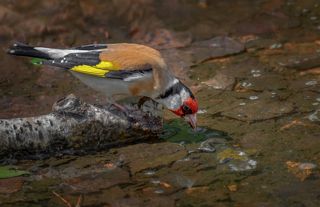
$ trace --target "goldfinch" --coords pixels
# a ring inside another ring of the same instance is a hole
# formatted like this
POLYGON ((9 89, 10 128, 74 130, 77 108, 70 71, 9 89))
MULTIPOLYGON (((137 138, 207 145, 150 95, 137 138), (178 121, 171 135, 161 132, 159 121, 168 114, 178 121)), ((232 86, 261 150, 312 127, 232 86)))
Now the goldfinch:
POLYGON ((66 49, 60 49, 41 47, 34 47, 20 43, 16 43, 9 48, 8 53, 12 55, 34 57, 43 59, 38 64, 54 66, 68 70, 76 77, 85 84, 97 91, 101 92, 111 99, 116 95, 120 95, 130 97, 134 96, 143 97, 148 97, 163 105, 175 114, 186 119, 192 128, 196 128, 196 114, 198 110, 198 103, 190 89, 185 85, 171 73, 165 61, 161 56, 160 52, 150 47, 138 44, 121 43, 117 44, 97 44, 87 45, 66 49))

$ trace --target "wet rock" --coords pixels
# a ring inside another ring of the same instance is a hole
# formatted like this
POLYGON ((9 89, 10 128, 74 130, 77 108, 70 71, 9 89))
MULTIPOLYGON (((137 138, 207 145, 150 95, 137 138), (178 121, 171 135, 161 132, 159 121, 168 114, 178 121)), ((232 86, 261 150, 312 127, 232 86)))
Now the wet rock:
POLYGON ((181 32, 179 33, 162 28, 163 29, 158 28, 154 30, 147 33, 146 34, 143 38, 140 38, 134 37, 135 40, 141 43, 143 43, 155 48, 160 49, 179 48, 188 46, 191 42, 192 39, 190 34, 185 32, 181 32))
POLYGON ((252 36, 252 38, 248 40, 250 41, 245 41, 245 48, 250 52, 252 52, 263 49, 271 47, 269 46, 275 44, 276 44, 275 41, 276 40, 263 38, 262 37, 258 37, 254 35, 250 35, 252 36))
POLYGON ((195 59, 195 62, 201 62, 205 60, 221 57, 237 54, 243 52, 245 49, 243 44, 229 37, 223 36, 219 36, 208 40, 194 43, 191 47, 193 55, 195 59))
POLYGON ((101 191, 102 189, 106 189, 116 185, 125 184, 131 183, 128 172, 124 170, 119 168, 117 168, 95 175, 87 175, 79 177, 69 179, 64 182, 64 185, 68 191, 77 192, 84 192, 88 193, 97 192, 101 191))
POLYGON ((320 66, 320 56, 317 54, 307 54, 305 55, 301 55, 297 57, 293 57, 286 62, 282 62, 282 66, 286 67, 289 69, 304 70, 313 68, 318 67, 320 66))
POLYGON ((238 190, 238 186, 235 184, 229 184, 231 185, 227 185, 228 190, 232 192, 236 192, 238 190))
POLYGON ((187 79, 186 74, 187 70, 189 70, 189 66, 191 65, 191 58, 186 54, 180 50, 173 48, 171 49, 167 49, 161 50, 161 53, 163 57, 166 61, 171 71, 178 77, 183 80, 187 79))
POLYGON ((61 184, 61 180, 57 179, 48 178, 46 179, 35 181, 33 181, 29 183, 27 189, 29 189, 28 194, 27 192, 27 197, 31 197, 35 194, 39 195, 37 197, 41 199, 47 199, 47 197, 51 197, 51 191, 48 191, 48 188, 54 186, 59 186, 57 185, 61 184))
POLYGON ((29 34, 27 35, 34 36, 39 36, 45 32, 46 28, 46 21, 38 18, 34 18, 32 19, 28 19, 19 24, 19 28, 20 32, 27 31, 25 30, 29 31, 29 34))
POLYGON ((308 114, 308 119, 312 122, 320 122, 320 110, 316 110, 316 111, 312 113, 309 115, 308 114))
POLYGON ((214 89, 227 90, 232 90, 235 83, 235 78, 224 74, 221 72, 217 72, 215 76, 211 79, 203 82, 202 83, 210 87, 213 87, 214 89))
POLYGON ((316 80, 312 80, 308 81, 304 84, 307 86, 313 86, 318 84, 318 81, 316 80))
POLYGON ((153 195, 148 196, 148 199, 140 199, 142 198, 138 196, 134 197, 119 199, 118 201, 114 202, 112 206, 124 206, 137 207, 148 206, 171 207, 175 207, 176 205, 176 203, 174 199, 167 196, 163 197, 160 196, 154 197, 154 193, 153 195))
POLYGON ((291 102, 280 102, 277 100, 268 99, 267 97, 267 93, 258 96, 256 95, 252 95, 248 97, 248 98, 252 100, 252 101, 246 103, 246 105, 233 108, 222 112, 222 115, 228 117, 243 121, 250 121, 265 120, 274 118, 279 117, 292 112, 294 109, 294 104, 291 102))
POLYGON ((222 145, 224 145, 226 143, 226 139, 222 138, 210 138, 200 143, 200 146, 197 148, 202 152, 206 152, 211 153, 216 151, 216 150, 215 146, 222 145))
POLYGON ((283 77, 279 75, 267 73, 268 74, 264 74, 267 72, 262 72, 258 73, 252 73, 253 76, 247 79, 246 82, 251 84, 252 85, 248 88, 255 91, 274 90, 281 90, 287 88, 288 86, 287 80, 283 77), (256 75, 259 74, 259 76, 256 75))
MULTIPOLYGON (((84 196, 81 206, 124 206, 128 205, 131 206, 136 206, 134 205, 129 205, 132 204, 128 201, 135 199, 131 197, 127 199, 127 194, 123 189, 118 186, 114 186, 107 189, 101 190, 98 192, 86 193, 84 196), (128 202, 126 204, 125 200, 126 201, 128 202)), ((74 198, 75 202, 77 198, 74 198)), ((56 206, 57 204, 53 205, 51 206, 56 206)), ((79 193, 75 194, 78 195, 79 193)))
POLYGON ((0 5, 0 22, 3 23, 8 24, 16 22, 21 18, 21 15, 20 15, 14 11, 4 6, 0 5))
POLYGON ((256 16, 251 20, 247 21, 244 21, 236 25, 235 24, 235 29, 238 34, 243 35, 251 34, 258 35, 271 33, 282 25, 283 25, 287 22, 288 18, 283 14, 279 15, 281 16, 268 15, 264 13, 263 13, 256 16))
POLYGON ((302 181, 306 180, 308 178, 315 173, 314 171, 317 167, 318 166, 312 163, 303 163, 291 161, 287 161, 286 164, 289 172, 290 172, 293 174, 302 181))
POLYGON ((0 43, 4 43, 2 42, 7 41, 13 36, 14 32, 10 27, 5 25, 1 25, 0 28, 0 43))
POLYGON ((256 131, 252 131, 245 134, 245 135, 241 137, 240 141, 241 147, 253 149, 262 149, 265 144, 266 140, 268 140, 269 139, 265 133, 263 132, 256 131))
POLYGON ((122 148, 117 150, 117 154, 124 156, 124 160, 129 166, 132 174, 148 169, 154 169, 171 164, 173 162, 183 158, 188 154, 181 145, 177 144, 171 143, 161 143, 157 144, 139 144, 122 148))
POLYGON ((280 186, 273 190, 274 194, 276 197, 281 199, 281 204, 285 205, 296 206, 316 206, 320 205, 318 198, 320 191, 318 188, 319 184, 320 184, 319 180, 315 180, 311 181, 313 179, 308 179, 303 182, 299 181, 294 181, 290 180, 290 182, 284 183, 280 185, 280 186))
MULTIPOLYGON (((310 90, 304 90, 303 92, 299 92, 294 94, 289 97, 285 98, 287 99, 287 101, 294 103, 297 110, 297 111, 302 112, 308 113, 308 115, 310 115, 318 109, 318 108, 317 104, 315 106, 314 103, 319 103, 316 100, 317 96, 318 98, 318 93, 315 92, 310 90)), ((301 86, 304 87, 305 87, 303 82, 299 84, 303 85, 301 86)), ((307 86, 306 89, 308 88, 307 86)), ((278 94, 277 95, 278 97, 278 94)), ((281 98, 281 95, 280 96, 281 98)))
POLYGON ((225 150, 218 152, 217 157, 217 158, 221 164, 226 164, 232 172, 233 171, 243 171, 254 170, 257 166, 257 161, 250 159, 246 152, 243 151, 230 148, 225 149, 225 150))
MULTIPOLYGON (((20 191, 22 187, 24 182, 23 178, 19 177, 16 177, 14 178, 0 179, 0 194, 9 194, 14 193, 20 191)), ((1 200, 0 203, 1 205, 1 200)))

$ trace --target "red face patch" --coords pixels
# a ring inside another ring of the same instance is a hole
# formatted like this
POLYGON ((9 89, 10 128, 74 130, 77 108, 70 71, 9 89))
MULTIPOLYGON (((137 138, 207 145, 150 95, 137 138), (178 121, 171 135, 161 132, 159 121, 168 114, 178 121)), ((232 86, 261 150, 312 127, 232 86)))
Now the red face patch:
POLYGON ((179 116, 184 116, 188 114, 193 114, 197 113, 198 109, 198 104, 196 100, 191 98, 191 97, 187 99, 177 110, 173 111, 172 112, 179 116))

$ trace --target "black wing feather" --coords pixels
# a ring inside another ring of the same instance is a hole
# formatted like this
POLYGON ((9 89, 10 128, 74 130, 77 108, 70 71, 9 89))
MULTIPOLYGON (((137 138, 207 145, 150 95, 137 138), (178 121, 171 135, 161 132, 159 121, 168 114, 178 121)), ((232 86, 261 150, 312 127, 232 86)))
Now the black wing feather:
POLYGON ((123 79, 129 78, 135 76, 139 76, 139 74, 142 78, 145 74, 146 75, 151 72, 152 72, 152 68, 147 68, 149 69, 132 70, 123 70, 111 71, 107 73, 106 73, 105 77, 107 78, 116 79, 125 80, 123 79))
POLYGON ((94 50, 105 49, 107 48, 107 44, 87 44, 89 45, 84 45, 76 47, 73 49, 84 50, 94 50))
POLYGON ((49 65, 62 68, 69 69, 75 66, 82 65, 86 65, 93 66, 99 64, 100 62, 99 56, 100 52, 98 51, 90 51, 92 52, 76 53, 72 53, 65 56, 64 57, 52 60, 46 60, 42 62, 42 64, 49 65))

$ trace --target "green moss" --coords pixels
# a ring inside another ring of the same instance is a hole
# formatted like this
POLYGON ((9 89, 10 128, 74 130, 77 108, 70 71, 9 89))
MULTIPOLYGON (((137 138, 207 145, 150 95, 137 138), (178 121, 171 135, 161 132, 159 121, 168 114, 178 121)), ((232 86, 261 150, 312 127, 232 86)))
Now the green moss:
POLYGON ((226 133, 222 131, 214 130, 208 128, 204 128, 200 127, 197 131, 194 131, 184 120, 180 119, 175 119, 164 123, 164 132, 161 136, 160 138, 170 142, 180 143, 181 142, 190 143, 194 143, 201 142, 209 138, 216 137, 222 137, 227 139, 229 138, 227 134, 226 133))
POLYGON ((26 171, 21 170, 17 170, 15 167, 11 166, 0 166, 0 179, 2 179, 7 178, 20 176, 25 175, 29 175, 30 173, 26 171))

